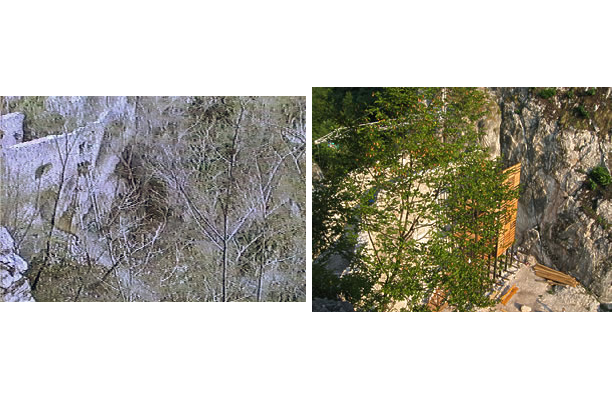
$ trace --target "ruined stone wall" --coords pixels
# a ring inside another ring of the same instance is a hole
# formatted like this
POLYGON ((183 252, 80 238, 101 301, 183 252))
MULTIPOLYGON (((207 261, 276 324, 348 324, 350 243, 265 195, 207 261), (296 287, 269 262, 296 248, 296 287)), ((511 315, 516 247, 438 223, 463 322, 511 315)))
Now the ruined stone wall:
POLYGON ((78 129, 74 132, 65 135, 49 136, 28 142, 17 144, 3 148, 2 156, 5 163, 5 175, 8 181, 19 180, 22 184, 22 190, 35 191, 39 187, 45 189, 51 185, 58 183, 62 175, 71 177, 77 174, 80 166, 94 165, 100 147, 103 130, 100 124, 92 124, 94 125, 78 129))
MULTIPOLYGON (((0 197, 0 217, 3 223, 10 227, 18 243, 23 243, 22 253, 29 257, 43 246, 51 221, 55 216, 55 226, 59 234, 84 237, 93 231, 91 225, 98 215, 108 209, 116 192, 117 180, 114 171, 123 147, 134 131, 129 112, 119 112, 110 110, 99 114, 97 120, 66 134, 47 136, 27 142, 17 143, 19 135, 13 133, 10 140, 3 140, 0 152, 0 180, 3 188, 0 197)), ((11 132, 23 132, 17 122, 23 122, 23 116, 17 113, 0 117, 4 121, 11 121, 11 132)), ((91 242, 96 240, 90 235, 91 242)))

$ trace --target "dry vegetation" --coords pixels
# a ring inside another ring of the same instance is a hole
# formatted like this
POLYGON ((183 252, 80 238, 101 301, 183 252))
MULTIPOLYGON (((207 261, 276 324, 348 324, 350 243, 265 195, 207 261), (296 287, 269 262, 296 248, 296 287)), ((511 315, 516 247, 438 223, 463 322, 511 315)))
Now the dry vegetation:
MULTIPOLYGON (((44 237, 45 243, 31 259, 30 280, 36 300, 48 301, 305 301, 305 98, 225 97, 196 97, 192 98, 133 98, 136 108, 135 135, 123 146, 114 173, 117 182, 111 207, 99 205, 88 211, 88 232, 74 228, 75 214, 59 215, 56 200, 65 188, 61 183, 51 196, 30 196, 40 210, 46 210, 47 227, 30 227, 20 240, 25 243, 33 237, 44 237), (74 251, 74 242, 80 250, 74 251)), ((28 226, 27 213, 13 221, 4 214, 4 222, 15 235, 19 227, 28 226)), ((108 140, 116 140, 124 129, 120 122, 107 127, 108 140)), ((84 177, 91 173, 91 167, 84 164, 78 173, 84 177)), ((96 189, 92 187, 90 194, 95 201, 96 189)), ((34 116, 25 116, 32 121, 40 121, 34 116)), ((20 197, 17 190, 9 196, 20 197)))

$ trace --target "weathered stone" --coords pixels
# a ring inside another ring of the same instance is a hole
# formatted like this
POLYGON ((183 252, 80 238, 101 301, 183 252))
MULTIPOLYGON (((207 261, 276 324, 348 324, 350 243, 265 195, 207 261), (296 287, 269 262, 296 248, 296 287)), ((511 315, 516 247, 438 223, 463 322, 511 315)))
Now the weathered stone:
POLYGON ((4 227, 0 227, 0 249, 3 249, 0 253, 0 301, 33 301, 30 290, 30 286, 27 280, 22 274, 27 270, 27 263, 20 257, 14 253, 14 243, 13 239, 4 227))
POLYGON ((0 147, 5 147, 14 145, 20 143, 23 139, 23 123, 25 116, 21 113, 12 113, 10 114, 0 115, 0 147))
POLYGON ((612 200, 607 200, 600 202, 600 203, 597 208, 597 214, 601 217, 605 219, 608 223, 612 224, 612 200))
POLYGON ((530 312, 532 311, 531 307, 524 305, 522 307, 521 305, 520 311, 523 312, 530 312))
POLYGON ((14 243, 13 239, 5 227, 0 227, 0 254, 8 254, 14 251, 14 243))
POLYGON ((588 179, 586 172, 603 163, 612 168, 612 136, 607 132, 601 132, 598 113, 609 112, 611 107, 600 102, 598 111, 590 110, 592 120, 576 118, 573 112, 576 105, 565 96, 559 95, 548 101, 544 101, 528 88, 503 88, 490 90, 496 97, 501 110, 500 140, 502 157, 506 166, 521 162, 521 179, 524 189, 519 200, 517 220, 517 240, 527 253, 535 256, 540 263, 553 267, 574 276, 604 302, 612 301, 612 237, 610 228, 606 229, 605 222, 612 223, 612 210, 609 201, 600 201, 594 213, 587 214, 588 209, 593 206, 588 199, 584 182, 588 179))
POLYGON ((501 110, 492 98, 488 105, 488 116, 478 121, 478 129, 485 133, 481 141, 481 144, 489 149, 491 158, 500 157, 500 128, 502 120, 501 110))
MULTIPOLYGON (((26 142, 19 140, 0 142, 0 177, 6 197, 17 199, 21 207, 12 218, 20 218, 22 225, 28 225, 30 235, 22 241, 20 253, 27 258, 33 256, 45 246, 44 235, 33 234, 49 223, 54 216, 56 220, 56 233, 61 234, 86 236, 91 234, 85 227, 97 221, 93 210, 100 214, 107 212, 117 192, 118 180, 115 170, 120 155, 135 129, 135 104, 126 97, 74 97, 70 98, 50 97, 45 100, 45 106, 51 111, 60 115, 73 117, 84 126, 66 134, 46 136, 26 142)), ((14 113, 2 118, 10 122, 11 132, 22 132, 23 114, 14 113)), ((99 254, 104 249, 96 249, 97 238, 92 236, 86 241, 91 244, 93 254, 99 254)), ((0 198, 0 202, 8 200, 0 198)))

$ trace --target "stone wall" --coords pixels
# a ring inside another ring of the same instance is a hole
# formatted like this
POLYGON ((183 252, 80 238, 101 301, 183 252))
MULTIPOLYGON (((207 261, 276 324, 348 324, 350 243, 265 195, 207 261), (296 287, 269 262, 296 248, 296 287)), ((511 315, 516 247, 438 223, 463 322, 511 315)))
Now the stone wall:
POLYGON ((21 182, 23 190, 32 191, 39 189, 43 190, 52 185, 57 185, 62 175, 70 177, 77 175, 80 167, 84 171, 87 165, 94 166, 104 132, 102 123, 95 123, 64 135, 49 136, 23 143, 16 144, 2 148, 2 155, 5 165, 5 177, 9 182, 17 180, 21 182))
POLYGON ((41 249, 51 220, 55 215, 55 227, 62 235, 91 236, 91 242, 95 241, 89 227, 99 214, 104 212, 109 208, 116 193, 118 181, 114 171, 123 147, 134 131, 132 114, 134 110, 124 108, 120 111, 110 110, 102 112, 95 121, 66 134, 48 136, 18 144, 19 134, 22 130, 23 115, 16 113, 0 116, 4 126, 10 126, 11 140, 3 140, 0 152, 0 181, 2 188, 0 199, 0 216, 6 225, 10 225, 13 232, 23 254, 29 257, 41 249))

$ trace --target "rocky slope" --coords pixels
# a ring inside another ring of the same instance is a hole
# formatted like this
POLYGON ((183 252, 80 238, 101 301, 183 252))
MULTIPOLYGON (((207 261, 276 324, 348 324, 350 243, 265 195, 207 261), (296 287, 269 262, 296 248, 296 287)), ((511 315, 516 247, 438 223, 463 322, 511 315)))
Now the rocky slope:
MULTIPOLYGON (((28 277, 36 301, 292 301, 305 299, 304 251, 300 237, 305 230, 305 190, 302 176, 305 164, 305 100, 289 97, 110 97, 0 96, 0 224, 10 232, 15 250, 29 263, 28 277), (220 234, 219 221, 230 227, 220 234), (221 207, 229 196, 233 205, 221 207)), ((12 275, 25 267, 20 262, 8 272, 12 275)))
POLYGON ((501 155, 507 166, 521 162, 521 182, 524 188, 519 200, 517 223, 517 242, 541 262, 573 275, 602 302, 612 302, 612 200, 606 198, 605 194, 593 192, 585 185, 588 171, 601 164, 612 168, 612 101, 610 89, 569 89, 560 88, 545 94, 539 89, 519 88, 500 88, 491 90, 501 111, 500 132, 501 155))
POLYGON ((28 267, 27 263, 18 255, 15 252, 15 244, 12 237, 4 227, 0 227, 0 301, 34 301, 30 291, 30 285, 24 274, 28 267))

